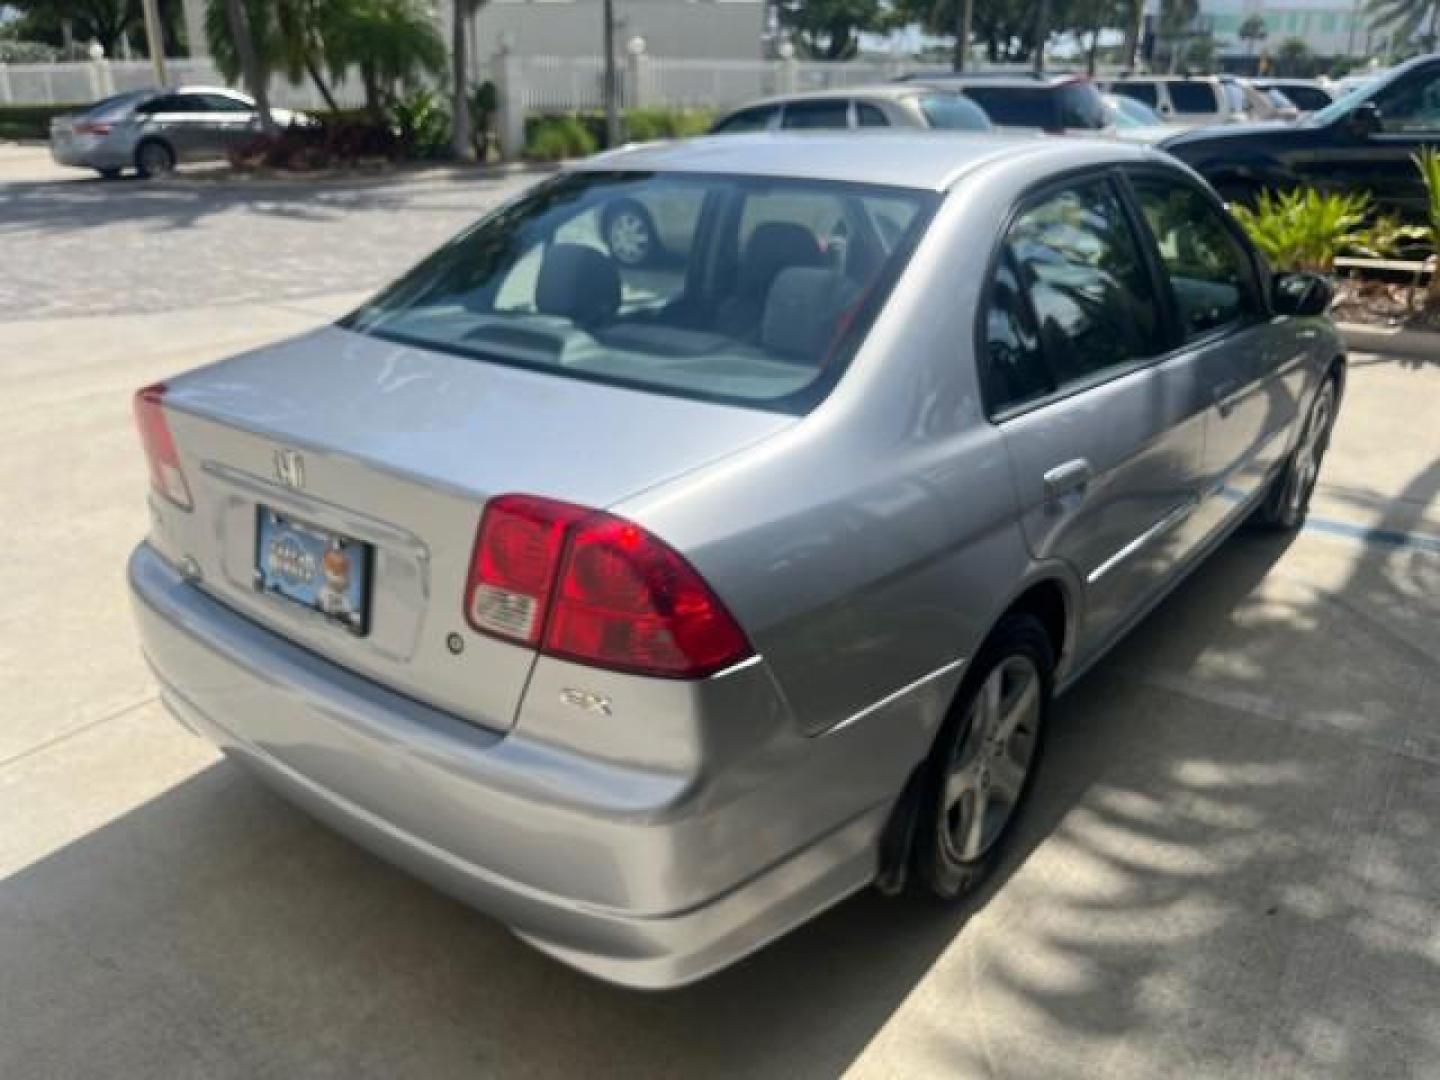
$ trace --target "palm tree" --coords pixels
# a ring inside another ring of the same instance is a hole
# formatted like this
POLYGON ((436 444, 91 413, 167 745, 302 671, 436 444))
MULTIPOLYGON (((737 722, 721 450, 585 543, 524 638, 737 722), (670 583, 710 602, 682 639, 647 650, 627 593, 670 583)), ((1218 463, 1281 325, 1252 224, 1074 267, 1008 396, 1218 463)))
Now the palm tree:
POLYGON ((229 30, 246 86, 255 100, 262 132, 268 136, 274 136, 278 130, 271 112, 268 97, 268 70, 262 66, 256 47, 248 11, 244 0, 225 0, 224 8, 229 30))
POLYGON ((1161 0, 1159 20, 1161 39, 1168 43, 1169 60, 1168 64, 1170 73, 1176 72, 1180 59, 1180 45, 1187 29, 1199 14, 1199 0, 1161 0))
POLYGON ((451 48, 453 72, 452 147, 457 160, 471 160, 475 155, 475 144, 470 103, 468 60, 468 30, 475 14, 485 0, 452 0, 451 48))
POLYGON ((1246 43, 1246 56, 1253 55, 1256 42, 1262 41, 1268 36, 1268 30, 1264 18, 1258 14, 1252 14, 1245 19, 1238 28, 1237 37, 1246 43))
POLYGON ((1396 40, 1409 41, 1419 36, 1428 49, 1434 49, 1437 39, 1437 29, 1440 25, 1440 0, 1368 0, 1365 9, 1370 18, 1370 26, 1377 31, 1391 33, 1396 40), (1426 28, 1424 34, 1420 33, 1422 25, 1426 28))

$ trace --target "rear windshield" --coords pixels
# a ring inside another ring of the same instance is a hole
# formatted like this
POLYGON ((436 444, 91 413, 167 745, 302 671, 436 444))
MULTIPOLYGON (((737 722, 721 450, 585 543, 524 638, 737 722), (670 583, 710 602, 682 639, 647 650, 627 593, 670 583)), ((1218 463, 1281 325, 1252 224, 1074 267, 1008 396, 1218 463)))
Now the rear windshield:
POLYGON ((920 96, 918 104, 930 127, 939 130, 990 130, 993 126, 984 110, 978 105, 957 94, 945 94, 937 93, 920 96))
POLYGON ((980 105, 996 126, 1053 129, 1059 127, 1059 117, 1054 96, 1047 88, 966 86, 966 95, 980 105))
POLYGON ((940 198, 933 193, 850 183, 678 174, 578 172, 553 179, 471 227, 341 323, 349 329, 491 362, 524 366, 566 377, 615 383, 684 396, 802 412, 824 397, 871 323, 940 198))
POLYGON ((92 118, 113 115, 122 111, 133 104, 140 102, 153 95, 152 91, 131 91, 102 99, 83 111, 83 115, 92 118))
POLYGON ((1168 83, 1168 90, 1173 110, 1179 114, 1205 114, 1218 112, 1217 99, 1210 84, 1197 82, 1177 82, 1168 83))

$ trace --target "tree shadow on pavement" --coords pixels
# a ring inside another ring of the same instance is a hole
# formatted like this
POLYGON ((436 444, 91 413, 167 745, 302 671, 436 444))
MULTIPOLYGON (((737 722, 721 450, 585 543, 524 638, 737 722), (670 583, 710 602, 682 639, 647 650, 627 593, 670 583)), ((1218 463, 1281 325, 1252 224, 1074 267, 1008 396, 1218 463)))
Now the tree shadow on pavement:
POLYGON ((1354 546, 1354 565, 1336 570, 1331 540, 1237 535, 1058 706, 1046 763, 1010 859, 985 894, 959 907, 861 894, 716 978, 671 994, 642 994, 602 986, 528 950, 491 921, 427 889, 311 823, 230 764, 220 764, 0 883, 0 1075, 82 1074, 103 1060, 110 1075, 343 1076, 836 1076, 848 1067, 890 1075, 1056 1077, 1193 1075, 1372 1076, 1422 1075, 1440 1048, 1440 957, 1433 938, 1440 893, 1440 738, 1434 733, 1437 650, 1398 647, 1385 630, 1387 607, 1436 615, 1436 594, 1411 594, 1415 573, 1435 574, 1440 560, 1395 568, 1396 550, 1354 546))

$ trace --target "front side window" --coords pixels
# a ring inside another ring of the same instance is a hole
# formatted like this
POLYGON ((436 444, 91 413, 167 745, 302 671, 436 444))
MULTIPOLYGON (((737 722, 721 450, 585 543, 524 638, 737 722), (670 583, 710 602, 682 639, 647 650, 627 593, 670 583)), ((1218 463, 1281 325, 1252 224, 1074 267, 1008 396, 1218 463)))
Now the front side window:
POLYGON ((554 178, 460 235, 342 323, 349 329, 488 362, 533 368, 560 377, 609 382, 660 392, 800 412, 817 402, 868 330, 940 197, 934 193, 851 183, 690 174, 580 172, 554 178), (657 246, 644 260, 618 257, 614 222, 642 207, 657 246))
POLYGON ((863 102, 857 102, 855 106, 858 127, 884 127, 889 126, 889 122, 882 110, 871 104, 863 102))
POLYGON ((1209 83, 1176 81, 1168 84, 1168 90, 1173 110, 1178 114, 1213 114, 1219 111, 1214 89, 1209 83))
POLYGON ((1144 217, 1152 234, 1169 280, 1187 341, 1259 312, 1251 261, 1217 211, 1202 194, 1188 185, 1152 176, 1140 176, 1131 180, 1144 217))
POLYGON ((1020 213, 1007 237, 1007 246, 1036 318, 1038 335, 1056 388, 1095 380, 1107 372, 1158 354, 1162 348, 1161 326, 1141 250, 1112 184, 1096 179, 1045 197, 1020 213))
POLYGON ((848 127, 849 101, 845 99, 793 102, 785 105, 782 120, 782 127, 789 129, 832 129, 848 127))
POLYGON ((713 129, 715 133, 740 133, 766 130, 779 111, 779 106, 760 106, 742 110, 723 120, 713 129))
POLYGON ((976 104, 957 94, 936 93, 920 96, 918 104, 930 127, 937 130, 990 130, 992 125, 984 110, 976 104))
POLYGON ((1440 68, 1432 68, 1417 72, 1374 97, 1380 112, 1383 131, 1396 133, 1429 133, 1440 132, 1440 68))

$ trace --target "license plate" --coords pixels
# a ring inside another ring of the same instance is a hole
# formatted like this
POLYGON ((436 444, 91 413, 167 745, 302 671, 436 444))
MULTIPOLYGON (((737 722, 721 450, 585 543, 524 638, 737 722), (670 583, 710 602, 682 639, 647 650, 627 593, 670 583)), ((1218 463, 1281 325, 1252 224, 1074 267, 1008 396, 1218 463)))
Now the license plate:
POLYGON ((263 506, 259 508, 256 581, 261 590, 314 611, 357 635, 366 634, 371 549, 368 544, 284 515, 263 506))

